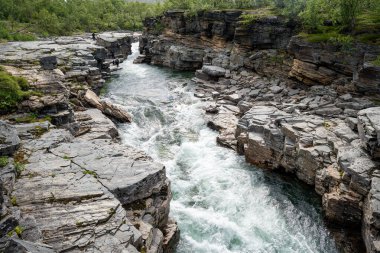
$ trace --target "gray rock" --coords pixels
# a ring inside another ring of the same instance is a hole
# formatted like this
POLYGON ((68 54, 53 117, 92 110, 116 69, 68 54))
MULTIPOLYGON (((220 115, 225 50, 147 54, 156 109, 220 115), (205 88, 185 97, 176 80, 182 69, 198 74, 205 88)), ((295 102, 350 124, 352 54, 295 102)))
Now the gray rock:
POLYGON ((374 108, 369 108, 358 112, 358 129, 359 135, 363 144, 367 151, 369 151, 372 157, 376 159, 380 159, 380 107, 372 107, 374 108))
POLYGON ((57 57, 55 56, 48 56, 40 58, 40 63, 41 67, 45 70, 52 70, 56 68, 57 68, 57 57))
POLYGON ((220 77, 224 77, 226 72, 226 69, 216 66, 210 66, 206 65, 202 67, 202 69, 203 73, 207 74, 209 76, 218 78, 220 77))
POLYGON ((18 148, 20 144, 20 139, 17 132, 16 128, 9 124, 5 122, 0 120, 0 156, 9 156, 13 154, 18 148))
POLYGON ((30 242, 14 238, 10 238, 5 244, 5 251, 3 252, 12 253, 55 253, 58 251, 53 250, 50 246, 42 244, 30 242))

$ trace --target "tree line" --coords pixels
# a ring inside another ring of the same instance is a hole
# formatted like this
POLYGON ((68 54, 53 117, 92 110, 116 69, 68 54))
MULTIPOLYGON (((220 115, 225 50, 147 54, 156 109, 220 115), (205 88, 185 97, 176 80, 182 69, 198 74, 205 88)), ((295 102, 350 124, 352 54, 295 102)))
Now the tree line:
POLYGON ((0 0, 0 39, 17 39, 17 35, 26 30, 45 36, 54 35, 67 35, 77 32, 95 32, 107 30, 142 30, 142 22, 146 17, 159 15, 169 9, 186 9, 191 15, 201 10, 220 9, 245 9, 270 8, 274 13, 283 15, 289 18, 299 20, 306 32, 312 33, 325 32, 326 24, 338 28, 340 32, 348 33, 362 29, 374 31, 378 33, 380 28, 380 0, 167 0, 155 3, 138 2, 122 0, 0 0))

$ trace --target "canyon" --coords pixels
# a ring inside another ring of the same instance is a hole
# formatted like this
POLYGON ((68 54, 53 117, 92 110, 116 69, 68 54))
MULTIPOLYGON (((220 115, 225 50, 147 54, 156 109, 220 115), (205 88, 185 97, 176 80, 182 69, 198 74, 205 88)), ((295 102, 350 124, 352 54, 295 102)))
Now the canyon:
MULTIPOLYGON (((131 44, 139 40, 140 55, 133 60, 135 64, 157 65, 183 71, 196 71, 191 81, 195 85, 194 96, 201 101, 208 127, 218 132, 216 143, 245 157, 245 161, 260 168, 288 173, 313 188, 320 197, 326 220, 337 227, 360 232, 367 252, 380 252, 380 214, 379 132, 380 111, 378 93, 380 89, 380 67, 372 63, 380 53, 379 46, 361 44, 343 45, 336 43, 314 43, 299 35, 299 25, 278 16, 258 16, 253 20, 245 21, 243 11, 206 11, 191 16, 182 11, 167 11, 163 16, 146 19, 144 33, 99 33, 95 42, 90 35, 58 38, 46 41, 5 43, 0 46, 0 63, 10 74, 27 78, 33 90, 43 94, 30 97, 19 105, 18 111, 4 116, 0 122, 0 156, 12 156, 1 170, 1 249, 10 252, 174 252, 179 238, 179 229, 175 220, 169 217, 172 196, 171 183, 166 175, 166 167, 135 146, 124 144, 119 124, 135 120, 126 108, 106 96, 98 96, 107 83, 120 68, 112 63, 114 57, 124 61, 132 53, 131 44), (38 115, 33 122, 22 122, 32 114, 38 115)), ((359 252, 354 243, 344 242, 342 252, 359 252)))

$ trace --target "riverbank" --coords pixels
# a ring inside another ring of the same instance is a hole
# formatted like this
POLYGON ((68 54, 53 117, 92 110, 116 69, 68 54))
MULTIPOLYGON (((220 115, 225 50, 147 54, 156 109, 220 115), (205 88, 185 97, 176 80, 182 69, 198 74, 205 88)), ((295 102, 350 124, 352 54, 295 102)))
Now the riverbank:
POLYGON ((131 44, 140 34, 116 33, 104 33, 97 35, 96 41, 91 40, 91 34, 75 37, 60 37, 52 40, 29 42, 17 42, 1 44, 0 64, 11 74, 27 79, 36 96, 31 96, 22 102, 13 113, 2 116, 0 123, 2 141, 0 146, 1 164, 1 248, 7 252, 76 252, 80 251, 103 252, 171 252, 180 235, 175 221, 169 217, 171 195, 170 186, 164 166, 155 162, 143 152, 120 142, 119 132, 114 122, 132 122, 131 115, 121 106, 106 100, 102 100, 96 95, 102 88, 105 82, 118 67, 112 64, 116 57, 121 62, 131 54, 131 44), (137 214, 143 210, 149 212, 151 218, 147 221, 137 214))
POLYGON ((215 11, 205 12, 193 17, 186 17, 182 11, 169 11, 162 17, 146 20, 146 29, 140 41, 140 50, 145 56, 135 61, 165 66, 182 70, 197 70, 193 81, 199 85, 195 95, 208 103, 209 126, 220 133, 217 139, 219 144, 232 149, 245 156, 245 160, 258 166, 292 173, 299 179, 315 187, 315 191, 321 196, 326 217, 329 222, 361 232, 368 252, 379 252, 378 201, 378 161, 377 150, 379 141, 377 132, 380 110, 377 106, 380 75, 380 67, 373 62, 380 53, 379 46, 360 44, 347 45, 327 43, 312 43, 297 34, 297 25, 275 16, 257 18, 249 24, 240 22, 241 11, 215 11))

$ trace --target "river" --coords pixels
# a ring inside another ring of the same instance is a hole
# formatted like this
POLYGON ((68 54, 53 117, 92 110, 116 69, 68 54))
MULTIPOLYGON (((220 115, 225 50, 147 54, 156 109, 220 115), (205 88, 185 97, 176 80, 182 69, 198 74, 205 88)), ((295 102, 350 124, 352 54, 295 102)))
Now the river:
POLYGON ((104 96, 126 107, 133 116, 134 120, 132 124, 121 124, 119 128, 123 142, 142 150, 166 166, 168 176, 172 183, 173 199, 171 203, 171 216, 177 220, 181 231, 181 239, 176 253, 221 253, 237 252, 241 253, 266 252, 337 252, 334 240, 323 222, 320 199, 312 189, 291 178, 259 169, 245 163, 244 158, 237 155, 234 151, 216 145, 216 133, 207 128, 202 108, 203 102, 192 95, 195 85, 190 82, 193 73, 184 73, 154 66, 133 64, 133 60, 138 56, 138 44, 134 42, 132 55, 120 65, 122 68, 107 86, 107 90, 104 96))

